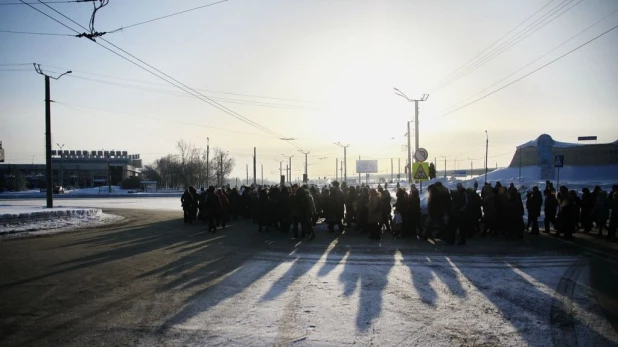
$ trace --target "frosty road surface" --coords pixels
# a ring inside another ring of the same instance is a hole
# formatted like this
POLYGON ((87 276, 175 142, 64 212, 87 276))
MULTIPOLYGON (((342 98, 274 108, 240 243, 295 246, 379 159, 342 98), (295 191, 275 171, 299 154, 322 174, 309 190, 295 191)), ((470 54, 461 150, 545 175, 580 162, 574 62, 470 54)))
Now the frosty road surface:
POLYGON ((276 345, 313 346, 372 345, 385 346, 613 346, 618 344, 614 313, 618 272, 614 258, 601 259, 585 252, 577 245, 543 236, 508 242, 499 238, 471 239, 465 248, 386 236, 380 244, 355 231, 331 234, 319 230, 316 240, 299 242, 277 232, 258 233, 255 226, 242 220, 215 234, 206 233, 205 224, 183 225, 180 212, 120 209, 104 210, 131 220, 128 224, 103 227, 45 237, 0 242, 0 345, 5 346, 85 346, 110 345, 175 346, 269 346, 276 345))

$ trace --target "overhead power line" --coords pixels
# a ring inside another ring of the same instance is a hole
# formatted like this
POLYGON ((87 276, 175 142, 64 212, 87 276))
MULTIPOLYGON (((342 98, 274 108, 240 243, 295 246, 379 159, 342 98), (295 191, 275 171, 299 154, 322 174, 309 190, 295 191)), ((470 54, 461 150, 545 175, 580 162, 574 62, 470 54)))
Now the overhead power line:
POLYGON ((564 57, 572 53, 594 41, 614 30, 618 27, 617 25, 593 38, 580 45, 564 54, 549 62, 534 70, 511 82, 487 94, 453 110, 443 114, 438 117, 443 117, 450 114, 462 109, 475 103, 483 99, 496 93, 501 90, 506 88, 515 83, 535 73, 559 60, 564 57))
POLYGON ((2 63, 4 64, 0 64, 0 66, 30 66, 33 64, 31 63, 2 63))
MULTIPOLYGON (((220 94, 238 96, 252 98, 275 100, 301 103, 310 104, 322 104, 322 102, 318 101, 289 98, 267 96, 252 94, 247 94, 241 93, 220 91, 208 89, 198 88, 192 88, 199 91, 201 91, 216 94, 220 94)), ((74 75, 76 73, 82 74, 102 77, 110 79, 115 79, 123 81, 135 82, 150 85, 169 87, 169 84, 158 83, 147 81, 120 77, 103 74, 88 72, 86 71, 72 70, 74 75)), ((41 66, 52 68, 54 69, 67 70, 67 68, 42 64, 41 66)), ((23 65, 31 65, 31 63, 27 63, 23 65)))
MULTIPOLYGON (((177 120, 173 120, 159 117, 140 115, 124 112, 107 110, 98 108, 90 107, 79 105, 58 101, 54 101, 54 103, 70 108, 79 112, 86 112, 80 109, 87 109, 94 110, 102 112, 118 114, 147 119, 192 126, 199 127, 216 130, 231 132, 238 134, 260 137, 264 138, 277 139, 276 137, 269 136, 235 130, 204 125, 202 124, 177 120)), ((94 116, 97 116, 92 113, 87 113, 94 116)))
MULTIPOLYGON (((440 90, 445 88, 458 81, 476 70, 503 53, 517 44, 563 15, 564 14, 583 1, 584 0, 580 0, 553 18, 547 17, 540 18, 547 21, 535 22, 532 26, 521 32, 496 48, 491 53, 474 64, 464 71, 452 81, 437 89, 440 90)), ((570 3, 572 0, 568 1, 561 7, 557 9, 560 10, 570 3)), ((551 12, 552 16, 555 12, 551 12)))
MULTIPOLYGON (((537 14, 544 9, 553 2, 556 0, 550 0, 550 1, 520 23, 508 32, 476 55, 465 63, 456 69, 437 83, 438 86, 447 81, 455 74, 459 72, 460 70, 464 68, 470 63, 490 49, 500 41, 505 38, 522 25, 537 14)), ((433 89, 430 93, 433 93, 433 89)))
POLYGON ((20 34, 38 35, 53 36, 66 36, 73 37, 74 35, 67 34, 53 33, 30 32, 18 31, 4 30, 0 30, 0 33, 20 34))
POLYGON ((584 0, 580 0, 565 10, 554 16, 557 13, 574 1, 575 0, 565 0, 537 19, 523 28, 512 37, 503 42, 496 47, 490 50, 487 54, 483 54, 469 65, 460 70, 434 89, 434 93, 443 89, 449 86, 463 78, 495 58, 536 32, 560 17, 584 0))
MULTIPOLYGON (((287 104, 270 103, 257 101, 217 97, 209 96, 209 98, 227 103, 272 108, 291 109, 308 111, 317 110, 317 108, 287 104)), ((156 93, 181 97, 192 97, 184 93, 167 90, 157 89, 128 84, 100 80, 79 76, 70 76, 73 78, 101 83, 130 89, 156 93)))
POLYGON ((174 16, 189 12, 200 9, 216 5, 225 2, 229 1, 227 0, 222 0, 220 1, 204 5, 189 9, 178 12, 163 16, 144 21, 133 24, 126 26, 110 31, 106 32, 108 33, 112 33, 130 28, 141 25, 149 23, 174 16))
POLYGON ((553 48, 542 55, 526 64, 512 73, 501 79, 497 81, 488 87, 459 102, 459 104, 463 103, 481 94, 514 75, 540 60, 549 54, 553 52, 590 29, 609 17, 618 12, 618 9, 616 9, 587 27, 568 39, 553 48))
MULTIPOLYGON (((47 4, 56 4, 71 3, 90 2, 94 0, 59 0, 57 1, 45 1, 42 3, 47 4)), ((11 2, 9 3, 0 3, 0 6, 15 5, 25 5, 23 4, 39 5, 39 3, 37 2, 26 3, 22 2, 11 2)))
MULTIPOLYGON (((198 92, 179 81, 168 75, 137 57, 107 40, 102 38, 103 41, 127 55, 125 56, 99 42, 93 41, 98 45, 127 61, 140 68, 193 96, 230 115, 238 119, 271 135, 284 139, 284 136, 259 124, 251 120, 198 92), (147 68, 140 64, 144 64, 147 68), (132 58, 131 60, 127 56, 132 58)), ((81 25, 49 5, 44 5, 58 14, 72 22, 85 30, 87 30, 81 25)), ((41 11, 30 5, 30 7, 55 20, 64 26, 77 33, 78 31, 74 29, 41 11)), ((302 149, 292 141, 286 140, 297 148, 302 149)))

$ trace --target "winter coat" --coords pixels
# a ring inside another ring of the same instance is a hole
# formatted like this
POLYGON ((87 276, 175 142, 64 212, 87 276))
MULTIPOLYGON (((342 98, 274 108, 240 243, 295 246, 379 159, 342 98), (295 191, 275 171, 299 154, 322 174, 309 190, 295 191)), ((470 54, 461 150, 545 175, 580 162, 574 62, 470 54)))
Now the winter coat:
POLYGON ((610 208, 608 199, 607 198, 607 193, 605 192, 599 192, 597 200, 595 205, 595 209, 594 213, 597 221, 606 221, 609 217, 609 208, 610 208))
POLYGON ((369 199, 368 208, 368 218, 367 220, 368 224, 378 224, 382 222, 383 210, 381 205, 382 201, 380 194, 377 194, 369 199))
POLYGON ((386 215, 390 215, 392 211, 391 202, 391 198, 390 193, 386 190, 380 193, 382 201, 382 205, 383 213, 386 215))
POLYGON ((358 208, 357 213, 357 220, 360 225, 362 225, 367 224, 368 218, 369 209, 368 208, 369 202, 369 198, 366 192, 361 192, 359 195, 356 203, 358 208))
POLYGON ((483 219, 486 223, 490 223, 495 221, 496 217, 496 207, 495 196, 492 190, 491 192, 487 192, 484 194, 483 205, 483 219))
POLYGON ((192 209, 195 202, 191 193, 188 190, 184 192, 181 198, 181 205, 183 209, 184 210, 188 211, 192 209))
POLYGON ((290 197, 289 193, 283 192, 279 194, 279 200, 277 205, 278 211, 278 216, 280 220, 287 221, 291 218, 290 201, 290 197))
POLYGON ((556 196, 553 194, 549 194, 545 199, 544 210, 545 216, 550 216, 555 217, 556 215, 556 210, 558 206, 558 202, 556 196))
POLYGON ((207 216, 213 216, 220 212, 221 205, 221 201, 218 195, 213 192, 213 193, 209 192, 206 197, 205 206, 205 207, 204 211, 207 216))
POLYGON ((571 233, 574 231, 576 218, 575 217, 575 209, 574 211, 575 204, 569 196, 567 196, 562 199, 560 206, 560 209, 557 216, 557 220, 558 228, 560 232, 571 233))
POLYGON ((528 211, 528 217, 532 219, 536 219, 540 216, 541 208, 543 203, 541 193, 540 191, 533 191, 529 199, 527 199, 526 203, 526 207, 528 211))
POLYGON ((340 189, 336 187, 331 187, 329 194, 329 205, 330 213, 335 220, 340 220, 344 218, 344 197, 343 193, 340 189))
POLYGON ((223 214, 228 214, 230 210, 230 203, 228 197, 221 191, 217 193, 218 198, 219 197, 221 205, 220 209, 220 213, 223 214))
POLYGON ((303 188, 299 188, 296 193, 296 199, 298 211, 298 216, 300 220, 306 222, 310 220, 313 215, 315 211, 315 207, 312 196, 303 188))
POLYGON ((616 225, 617 222, 618 224, 618 193, 614 192, 611 196, 610 204, 611 212, 610 220, 612 225, 616 225))

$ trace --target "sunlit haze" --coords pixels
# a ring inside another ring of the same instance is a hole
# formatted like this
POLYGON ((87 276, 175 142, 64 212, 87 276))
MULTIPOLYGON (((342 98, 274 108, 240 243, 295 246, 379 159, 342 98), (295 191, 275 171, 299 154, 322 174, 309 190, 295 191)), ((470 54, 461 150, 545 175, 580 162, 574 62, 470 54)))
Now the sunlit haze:
MULTIPOLYGON (((302 177, 305 156, 297 150, 309 151, 309 176, 335 176, 335 158, 343 158, 343 150, 332 143, 348 144, 348 176, 354 175, 354 159, 379 159, 379 172, 390 172, 390 157, 405 164, 406 122, 414 119, 414 104, 394 94, 394 86, 414 100, 429 93, 429 100, 420 103, 420 144, 442 171, 445 155, 448 167, 484 166, 485 130, 489 133, 489 166, 507 166, 517 146, 547 132, 557 141, 576 142, 578 136, 597 135, 599 144, 618 140, 618 30, 614 30, 518 82, 453 113, 445 113, 489 93, 555 59, 618 24, 618 2, 605 0, 567 1, 560 16, 449 86, 439 88, 444 79, 549 2, 544 0, 498 1, 436 1, 230 0, 212 6, 108 34, 105 39, 184 84, 191 87, 270 131, 260 130, 191 96, 85 38, 0 33, 0 139, 6 152, 6 163, 43 163, 45 158, 44 80, 29 63, 40 63, 44 71, 54 76, 71 69, 73 73, 51 82, 53 144, 61 143, 68 149, 91 150, 112 149, 141 154, 145 164, 176 150, 175 143, 181 139, 204 148, 209 137, 211 146, 226 149, 237 159, 232 177, 245 178, 245 166, 252 163, 253 147, 257 147, 258 165, 264 164, 264 178, 277 179, 280 160, 293 155, 293 178, 302 177), (490 87, 606 16, 604 20, 504 81, 490 87), (296 140, 282 141, 278 135, 296 140)), ((202 0, 164 1, 112 1, 96 15, 95 29, 107 31, 210 3, 202 0)), ((75 34, 26 5, 0 6, 0 31, 75 34)), ((86 27, 93 7, 90 3, 58 3, 51 6, 86 27)), ((36 8, 75 27, 72 23, 39 3, 36 8)), ((546 9, 560 5, 562 1, 554 1, 546 9)))

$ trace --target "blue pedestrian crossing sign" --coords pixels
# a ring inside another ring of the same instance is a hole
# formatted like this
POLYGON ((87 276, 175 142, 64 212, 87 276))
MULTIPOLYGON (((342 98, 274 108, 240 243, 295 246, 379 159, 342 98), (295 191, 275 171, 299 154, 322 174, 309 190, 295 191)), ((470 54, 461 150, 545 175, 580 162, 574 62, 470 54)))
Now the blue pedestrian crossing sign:
POLYGON ((554 166, 555 167, 562 168, 564 164, 564 155, 555 155, 554 166))

